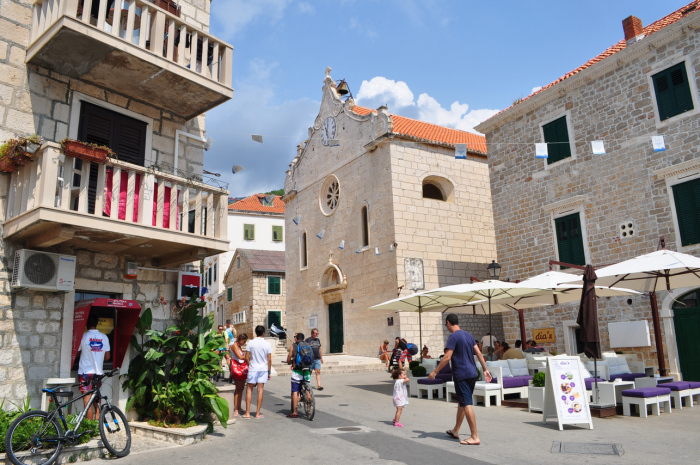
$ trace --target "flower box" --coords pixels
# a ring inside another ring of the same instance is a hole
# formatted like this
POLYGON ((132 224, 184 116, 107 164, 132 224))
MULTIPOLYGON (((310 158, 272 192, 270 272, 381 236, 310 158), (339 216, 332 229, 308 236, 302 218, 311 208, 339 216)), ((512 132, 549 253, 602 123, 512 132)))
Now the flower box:
POLYGON ((18 168, 18 165, 13 160, 8 157, 4 157, 6 158, 0 159, 0 171, 10 173, 14 171, 18 168))
POLYGON ((95 147, 80 141, 68 140, 64 140, 61 144, 66 155, 74 157, 92 163, 102 164, 106 162, 112 152, 106 147, 95 147))

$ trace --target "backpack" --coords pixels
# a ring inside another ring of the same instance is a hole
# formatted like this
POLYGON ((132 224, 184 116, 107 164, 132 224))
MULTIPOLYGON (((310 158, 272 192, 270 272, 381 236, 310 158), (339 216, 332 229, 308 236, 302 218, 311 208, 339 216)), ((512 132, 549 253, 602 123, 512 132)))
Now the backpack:
POLYGON ((303 369, 307 369, 312 367, 314 360, 313 350, 311 346, 305 342, 301 341, 297 343, 297 348, 295 362, 296 367, 303 369))
POLYGON ((410 355, 416 355, 418 352, 418 348, 415 344, 411 343, 408 343, 407 345, 407 349, 410 355))

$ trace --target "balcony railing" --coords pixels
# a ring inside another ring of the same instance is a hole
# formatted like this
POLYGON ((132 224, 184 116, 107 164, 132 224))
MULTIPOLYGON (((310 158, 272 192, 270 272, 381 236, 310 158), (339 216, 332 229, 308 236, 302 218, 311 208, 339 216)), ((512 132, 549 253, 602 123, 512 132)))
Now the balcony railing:
POLYGON ((136 96, 148 100, 149 93, 162 88, 161 92, 177 93, 179 98, 183 98, 182 93, 197 92, 197 87, 179 85, 170 77, 161 75, 175 72, 199 83, 220 84, 212 90, 225 94, 225 98, 204 95, 190 96, 194 100, 199 100, 199 107, 194 110, 171 105, 176 114, 189 118, 231 98, 232 46, 220 40, 203 30, 144 0, 36 0, 33 5, 30 42, 27 54, 27 62, 50 68, 60 73, 105 85, 119 86, 126 75, 125 89, 137 92, 136 96), (118 56, 121 51, 137 57, 137 64, 118 56), (60 34, 67 29, 73 34, 60 34), (112 73, 110 67, 122 72, 112 73))
POLYGON ((149 258, 156 259, 156 265, 183 263, 228 250, 227 229, 227 191, 191 180, 116 160, 96 165, 65 155, 57 144, 50 143, 43 146, 35 160, 12 173, 4 227, 4 238, 24 240, 26 247, 47 247, 61 243, 96 251, 117 253, 138 259, 149 258))

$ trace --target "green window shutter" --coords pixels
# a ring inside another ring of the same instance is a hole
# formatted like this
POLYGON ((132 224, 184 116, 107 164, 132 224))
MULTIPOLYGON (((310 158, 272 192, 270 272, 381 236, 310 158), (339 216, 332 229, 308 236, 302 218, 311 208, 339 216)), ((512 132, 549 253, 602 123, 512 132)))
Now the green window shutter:
POLYGON ((268 276, 268 294, 281 294, 281 278, 279 277, 270 276, 269 278, 268 276))
POLYGON ((211 266, 208 271, 208 285, 211 286, 212 284, 212 270, 211 266))
POLYGON ((283 227, 281 226, 272 226, 272 240, 276 242, 279 242, 283 240, 283 227))
POLYGON ((576 213, 555 219, 555 224, 558 250, 559 252, 559 261, 577 265, 585 265, 585 255, 582 232, 579 215, 580 214, 576 213))
POLYGON ((680 63, 676 65, 653 76, 652 76, 659 114, 660 120, 662 121, 687 111, 693 110, 694 106, 692 100, 691 92, 686 72, 685 63, 680 63))
POLYGON ((244 239, 247 240, 254 240, 255 238, 255 226, 252 224, 244 224, 244 239))
POLYGON ((694 180, 679 184, 673 186, 674 199, 682 246, 700 243, 700 179, 694 180))
POLYGON ((228 288, 227 289, 227 299, 229 302, 232 301, 232 288, 230 287, 228 288))
POLYGON ((569 141, 568 129, 566 121, 566 116, 564 116, 547 124, 543 125, 543 130, 544 140, 548 145, 548 154, 547 163, 551 164, 569 157, 571 156, 569 141))
POLYGON ((217 280, 217 273, 218 263, 214 263, 213 268, 213 279, 215 283, 217 280))

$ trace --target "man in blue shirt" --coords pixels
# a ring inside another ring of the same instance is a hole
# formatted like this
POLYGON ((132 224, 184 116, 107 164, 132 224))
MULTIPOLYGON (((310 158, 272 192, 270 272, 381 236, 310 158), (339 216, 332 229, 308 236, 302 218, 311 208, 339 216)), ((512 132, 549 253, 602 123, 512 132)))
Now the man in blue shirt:
POLYGON ((464 419, 466 417, 471 433, 470 437, 459 443, 465 445, 479 445, 480 441, 477 431, 475 415, 472 407, 473 401, 472 396, 478 373, 474 360, 474 355, 476 355, 481 365, 486 382, 490 382, 492 377, 486 366, 484 358, 474 338, 469 332, 461 330, 458 324, 458 318, 456 314, 449 314, 446 318, 446 327, 451 334, 448 339, 445 346, 445 354, 435 369, 429 376, 432 381, 443 367, 449 362, 451 363, 458 407, 455 426, 452 430, 447 430, 446 433, 451 437, 459 440, 459 430, 464 419))

